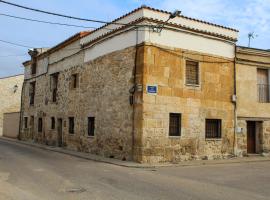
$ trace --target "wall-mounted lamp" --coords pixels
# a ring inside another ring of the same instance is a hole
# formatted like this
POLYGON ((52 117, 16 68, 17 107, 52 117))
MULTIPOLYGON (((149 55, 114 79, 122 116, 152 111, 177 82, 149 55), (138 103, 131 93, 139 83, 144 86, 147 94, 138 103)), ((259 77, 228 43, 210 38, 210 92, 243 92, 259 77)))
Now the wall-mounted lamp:
POLYGON ((17 84, 13 86, 13 92, 16 93, 18 89, 18 85, 17 84))

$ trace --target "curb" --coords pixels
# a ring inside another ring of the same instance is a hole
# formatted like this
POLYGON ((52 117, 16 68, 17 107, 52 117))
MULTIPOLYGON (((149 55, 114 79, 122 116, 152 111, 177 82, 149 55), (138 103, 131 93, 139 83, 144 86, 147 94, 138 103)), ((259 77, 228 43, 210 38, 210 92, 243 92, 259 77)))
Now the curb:
POLYGON ((73 151, 64 149, 57 147, 52 147, 28 142, 2 137, 0 137, 0 141, 2 141, 10 143, 15 143, 21 145, 28 146, 45 150, 63 154, 80 158, 97 162, 115 165, 118 166, 130 168, 146 168, 150 169, 164 167, 179 167, 198 166, 215 165, 228 164, 247 163, 264 162, 268 162, 270 161, 270 157, 257 156, 253 157, 236 158, 220 160, 208 160, 204 161, 200 160, 196 161, 182 161, 184 162, 174 164, 170 163, 159 164, 155 165, 143 164, 138 163, 129 161, 123 161, 115 159, 103 157, 87 153, 73 151))

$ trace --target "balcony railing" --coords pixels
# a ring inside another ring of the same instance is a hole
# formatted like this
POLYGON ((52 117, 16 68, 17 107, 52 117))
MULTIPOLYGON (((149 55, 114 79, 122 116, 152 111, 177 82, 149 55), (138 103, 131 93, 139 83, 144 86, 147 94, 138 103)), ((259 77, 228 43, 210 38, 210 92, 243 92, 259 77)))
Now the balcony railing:
POLYGON ((258 86, 258 101, 261 103, 268 103, 269 101, 269 85, 267 84, 260 84, 256 85, 258 86))

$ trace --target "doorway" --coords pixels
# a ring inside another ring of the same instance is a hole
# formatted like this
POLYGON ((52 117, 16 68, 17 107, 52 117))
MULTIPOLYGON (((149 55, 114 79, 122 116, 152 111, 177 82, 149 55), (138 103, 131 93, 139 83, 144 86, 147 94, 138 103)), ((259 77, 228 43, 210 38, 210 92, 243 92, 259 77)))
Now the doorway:
POLYGON ((256 122, 254 121, 247 121, 247 153, 250 154, 255 154, 256 152, 256 122))
POLYGON ((57 126, 58 140, 58 146, 61 147, 63 146, 63 137, 62 126, 63 120, 60 118, 58 118, 57 122, 57 126))

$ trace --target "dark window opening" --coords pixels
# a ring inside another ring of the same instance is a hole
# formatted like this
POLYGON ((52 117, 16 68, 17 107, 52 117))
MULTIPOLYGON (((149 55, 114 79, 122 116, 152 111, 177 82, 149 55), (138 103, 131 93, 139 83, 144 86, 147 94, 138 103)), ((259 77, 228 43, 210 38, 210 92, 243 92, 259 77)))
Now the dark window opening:
POLYGON ((51 117, 51 129, 55 129, 55 118, 53 117, 51 117))
POLYGON ((198 62, 190 61, 187 60, 186 63, 186 84, 195 85, 199 85, 199 64, 198 62))
POLYGON ((221 138, 221 120, 219 119, 206 119, 206 128, 205 126, 206 138, 212 139, 210 138, 221 138))
POLYGON ((52 75, 51 76, 51 85, 50 83, 52 94, 52 102, 56 102, 57 100, 58 83, 58 77, 59 73, 57 73, 52 75))
POLYGON ((28 117, 24 117, 24 128, 28 128, 28 117))
POLYGON ((32 60, 31 69, 31 73, 32 75, 36 74, 37 62, 37 58, 33 58, 32 60))
POLYGON ((95 126, 95 118, 93 117, 88 117, 88 136, 94 136, 95 126))
POLYGON ((74 134, 74 117, 69 117, 69 132, 70 134, 74 134))
POLYGON ((169 126, 169 136, 181 136, 181 114, 177 113, 170 113, 169 126))
POLYGON ((30 84, 29 91, 30 101, 30 105, 34 105, 35 92, 36 84, 35 82, 31 82, 30 84))
POLYGON ((42 132, 43 127, 43 123, 42 118, 39 118, 38 121, 38 132, 42 132))
POLYGON ((78 74, 73 74, 71 77, 71 85, 72 89, 74 89, 78 87, 78 74))

